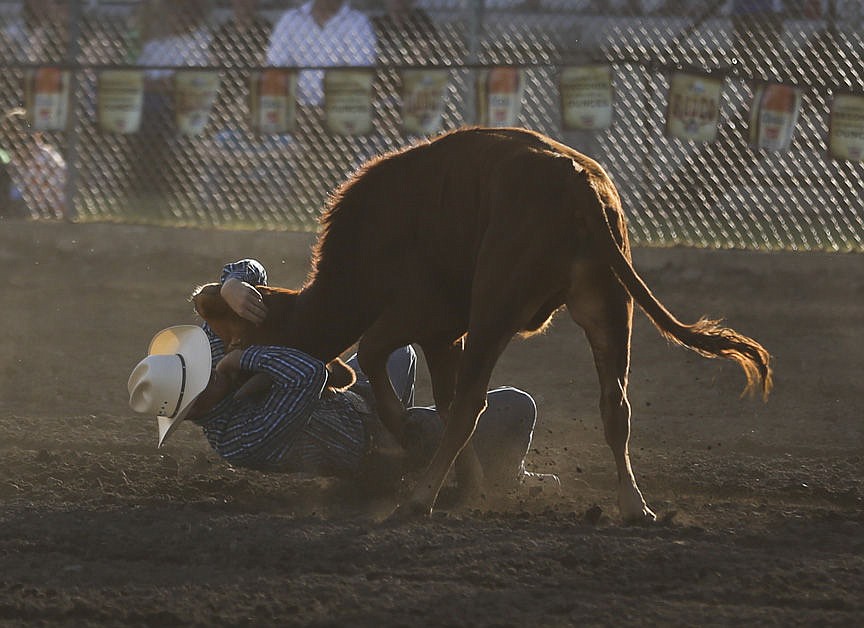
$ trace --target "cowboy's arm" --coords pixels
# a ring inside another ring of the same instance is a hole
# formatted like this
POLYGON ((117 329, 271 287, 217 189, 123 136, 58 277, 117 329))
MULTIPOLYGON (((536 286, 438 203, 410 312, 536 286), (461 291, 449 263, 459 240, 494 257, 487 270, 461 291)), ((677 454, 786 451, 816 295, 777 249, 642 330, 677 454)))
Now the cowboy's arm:
POLYGON ((239 368, 244 371, 268 375, 272 382, 267 401, 271 411, 275 409, 288 414, 305 413, 320 397, 327 380, 327 371, 324 363, 298 350, 286 347, 268 346, 253 346, 243 351, 239 356, 239 368))
POLYGON ((271 384, 257 395, 241 398, 231 395, 208 415, 201 418, 208 441, 221 457, 238 464, 249 465, 270 464, 290 448, 291 443, 306 426, 326 381, 326 372, 323 363, 301 352, 284 347, 255 346, 230 352, 216 368, 224 375, 234 376, 252 374, 252 379, 263 377, 269 379, 271 384))

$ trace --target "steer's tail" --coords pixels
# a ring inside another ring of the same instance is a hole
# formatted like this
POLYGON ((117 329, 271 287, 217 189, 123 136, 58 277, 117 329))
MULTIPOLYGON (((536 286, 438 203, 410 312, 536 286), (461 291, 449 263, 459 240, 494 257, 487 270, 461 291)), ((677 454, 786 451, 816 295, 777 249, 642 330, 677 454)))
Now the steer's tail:
POLYGON ((624 253, 615 238, 615 228, 625 230, 624 217, 618 210, 604 207, 595 193, 596 209, 588 209, 586 219, 597 237, 598 248, 606 251, 609 263, 622 284, 664 337, 709 358, 722 357, 738 363, 745 373, 747 381, 744 394, 754 394, 760 390, 763 398, 767 398, 773 384, 770 354, 756 341, 720 324, 721 321, 702 318, 694 324, 683 324, 656 298, 634 268, 630 260, 624 253), (620 224, 612 225, 610 219, 620 224))

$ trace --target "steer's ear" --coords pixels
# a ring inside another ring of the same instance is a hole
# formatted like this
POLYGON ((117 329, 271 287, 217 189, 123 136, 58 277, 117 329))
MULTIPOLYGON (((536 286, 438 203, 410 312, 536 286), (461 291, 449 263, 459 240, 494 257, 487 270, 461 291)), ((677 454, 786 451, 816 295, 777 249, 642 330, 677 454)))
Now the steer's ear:
POLYGON ((191 300, 195 309, 199 316, 209 323, 220 320, 232 317, 233 311, 222 297, 220 293, 221 285, 217 283, 202 285, 196 289, 191 296, 191 300))

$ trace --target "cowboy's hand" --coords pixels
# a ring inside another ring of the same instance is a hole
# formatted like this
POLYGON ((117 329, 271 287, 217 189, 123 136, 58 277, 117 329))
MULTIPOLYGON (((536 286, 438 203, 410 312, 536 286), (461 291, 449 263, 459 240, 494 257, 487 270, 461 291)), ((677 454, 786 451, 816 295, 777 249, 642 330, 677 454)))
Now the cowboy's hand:
MULTIPOLYGON (((256 373, 247 379, 237 390, 234 395, 235 399, 240 399, 247 397, 256 396, 269 390, 272 383, 271 377, 265 373, 256 373)), ((228 352, 216 366, 216 371, 232 381, 235 385, 241 381, 241 358, 243 351, 238 349, 228 352)))
POLYGON ((216 371, 234 381, 238 378, 241 368, 241 358, 243 351, 238 348, 227 353, 219 362, 216 366, 216 371))
POLYGON ((267 314, 267 309, 263 302, 262 294, 253 286, 236 278, 228 278, 221 287, 220 294, 231 309, 241 317, 255 324, 263 322, 267 314))

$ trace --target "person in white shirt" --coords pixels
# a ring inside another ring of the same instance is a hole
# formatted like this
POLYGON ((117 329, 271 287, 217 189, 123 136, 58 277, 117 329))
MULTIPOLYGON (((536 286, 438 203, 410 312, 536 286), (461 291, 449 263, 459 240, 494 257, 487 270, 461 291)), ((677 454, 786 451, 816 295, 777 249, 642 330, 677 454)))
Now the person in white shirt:
POLYGON ((24 0, 20 7, 20 15, 13 17, 7 21, 5 15, 0 24, 0 49, 9 60, 24 61, 35 63, 58 62, 66 57, 68 42, 69 6, 68 0, 24 0))
MULTIPOLYGON (((266 59, 267 65, 277 67, 308 67, 315 68, 349 66, 374 66, 376 57, 376 42, 374 30, 366 15, 350 7, 346 0, 311 0, 301 6, 284 13, 276 24, 271 36, 266 59)), ((320 106, 323 101, 323 69, 310 69, 299 72, 296 98, 300 105, 320 106)))
POLYGON ((209 2, 205 0, 187 0, 168 4, 156 3, 143 5, 141 17, 142 22, 156 25, 153 33, 148 33, 135 63, 144 70, 145 87, 140 128, 132 140, 129 191, 133 196, 143 198, 166 194, 176 183, 174 177, 177 170, 176 158, 172 150, 178 132, 175 115, 174 80, 178 68, 208 65, 211 61, 209 51, 212 35, 208 25, 210 15, 209 2))

